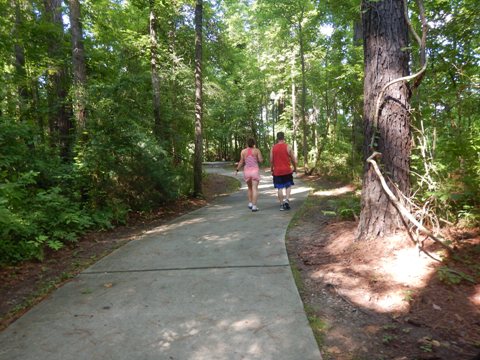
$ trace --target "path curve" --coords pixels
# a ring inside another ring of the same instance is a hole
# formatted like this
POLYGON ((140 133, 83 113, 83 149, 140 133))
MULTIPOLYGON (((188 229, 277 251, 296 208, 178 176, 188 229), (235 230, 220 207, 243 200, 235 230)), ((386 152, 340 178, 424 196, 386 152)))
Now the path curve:
MULTIPOLYGON (((106 360, 236 360, 244 359, 273 360, 320 360, 321 356, 304 312, 302 303, 293 280, 284 243, 286 228, 293 215, 307 196, 309 189, 298 182, 292 193, 292 210, 280 212, 270 177, 263 174, 260 189, 259 212, 253 213, 247 209, 246 187, 231 195, 219 198, 209 205, 149 231, 139 240, 132 241, 95 264, 58 290, 0 333, 0 360, 11 360, 106 360)), ((233 175, 233 171, 210 165, 211 172, 233 175)))

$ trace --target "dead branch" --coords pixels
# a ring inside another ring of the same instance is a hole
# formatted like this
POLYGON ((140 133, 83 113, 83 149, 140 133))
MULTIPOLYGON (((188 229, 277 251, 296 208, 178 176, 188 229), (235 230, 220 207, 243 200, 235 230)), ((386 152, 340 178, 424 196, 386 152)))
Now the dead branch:
POLYGON ((417 220, 403 205, 393 193, 388 186, 374 158, 382 154, 378 152, 374 152, 366 161, 371 164, 381 183, 383 189, 387 195, 389 199, 400 213, 402 215, 418 228, 417 229, 426 235, 439 244, 444 248, 450 252, 453 252, 453 249, 452 249, 419 222, 417 220))
MULTIPOLYGON (((422 0, 416 0, 422 25, 422 36, 420 46, 420 63, 423 67, 427 63, 426 50, 426 42, 428 27, 427 21, 425 15, 424 5, 422 0)), ((422 75, 417 78, 413 86, 413 89, 416 89, 420 84, 424 76, 423 72, 422 75)))
POLYGON ((419 37, 411 23, 408 16, 408 7, 407 0, 403 0, 405 4, 404 9, 404 15, 410 31, 420 45, 420 61, 422 68, 417 73, 407 76, 395 79, 383 86, 377 98, 374 115, 373 124, 374 131, 373 132, 370 147, 373 149, 375 134, 378 127, 378 121, 381 105, 384 99, 384 95, 388 87, 400 81, 409 81, 415 79, 417 79, 413 87, 414 88, 418 87, 423 77, 428 65, 428 62, 426 56, 426 36, 428 27, 424 13, 424 9, 422 0, 416 0, 419 8, 422 25, 422 38, 419 37))

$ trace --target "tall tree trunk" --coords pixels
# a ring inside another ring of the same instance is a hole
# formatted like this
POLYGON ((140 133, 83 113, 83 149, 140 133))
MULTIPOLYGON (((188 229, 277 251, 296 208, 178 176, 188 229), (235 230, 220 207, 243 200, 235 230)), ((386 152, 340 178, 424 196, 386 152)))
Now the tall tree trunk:
POLYGON ((79 0, 69 0, 70 10, 70 21, 72 37, 72 55, 73 71, 74 93, 73 105, 77 131, 77 137, 81 137, 81 135, 86 126, 86 85, 87 80, 86 75, 86 69, 84 49, 81 16, 81 10, 79 0))
POLYGON ((58 142, 60 149, 60 154, 63 159, 68 159, 70 155, 72 140, 72 123, 70 118, 71 110, 67 104, 68 88, 67 71, 62 61, 63 55, 63 50, 61 45, 63 41, 63 24, 62 17, 61 0, 44 0, 45 14, 47 21, 51 23, 55 29, 55 35, 50 37, 48 47, 49 58, 52 64, 49 70, 47 91, 48 93, 49 117, 49 126, 52 145, 56 146, 58 142))
MULTIPOLYGON (((293 136, 293 149, 295 158, 298 159, 298 150, 297 133, 298 127, 296 115, 296 87, 292 74, 292 92, 291 96, 292 108, 292 114, 293 136)), ((293 74, 293 69, 292 72, 293 74)))
POLYGON ((177 20, 173 19, 171 22, 171 26, 168 33, 169 45, 169 50, 171 61, 171 75, 170 88, 171 116, 169 119, 169 130, 170 133, 168 137, 170 138, 174 165, 180 164, 181 160, 181 147, 178 132, 179 113, 178 108, 178 96, 179 88, 177 78, 177 72, 176 37, 177 20))
POLYGON ((332 119, 332 132, 331 136, 332 140, 332 144, 335 144, 338 140, 338 112, 337 95, 338 94, 334 93, 332 104, 332 112, 333 110, 332 119))
POLYGON ((263 126, 265 130, 263 141, 264 141, 263 147, 266 149, 270 148, 270 144, 269 142, 270 136, 268 130, 269 107, 268 103, 270 101, 267 99, 269 99, 267 95, 265 98, 264 106, 265 110, 265 117, 264 121, 263 126))
POLYGON ((276 115, 276 111, 278 111, 279 110, 275 108, 275 104, 276 100, 275 99, 272 103, 272 144, 273 142, 272 146, 275 144, 276 140, 275 129, 276 115))
POLYGON ((256 117, 253 113, 253 115, 250 115, 250 121, 249 119, 251 131, 251 136, 254 138, 255 142, 257 145, 258 147, 258 131, 256 121, 256 117))
POLYGON ((301 109, 303 137, 302 148, 304 164, 304 170, 306 174, 308 171, 308 165, 307 132, 308 130, 306 118, 306 92, 305 61, 304 46, 303 31, 301 22, 302 16, 298 23, 299 29, 300 54, 301 63, 302 83, 302 96, 301 109))
POLYGON ((359 17, 354 20, 353 25, 353 31, 354 29, 353 37, 353 41, 354 45, 358 46, 362 45, 363 33, 362 20, 359 15, 359 17))
POLYGON ((194 160, 194 196, 202 196, 203 193, 202 188, 202 168, 203 152, 202 129, 202 110, 203 106, 202 93, 202 34, 203 0, 196 0, 195 15, 195 137, 194 160))
POLYGON ((18 86, 18 93, 19 97, 18 106, 18 117, 20 121, 24 121, 27 116, 27 112, 28 104, 31 99, 31 93, 28 89, 27 75, 25 67, 25 55, 24 48, 20 41, 21 37, 19 32, 23 22, 22 15, 22 11, 19 0, 12 0, 11 5, 15 10, 15 23, 13 31, 13 35, 16 40, 14 45, 15 57, 15 67, 16 79, 18 86))
POLYGON ((295 49, 292 50, 291 67, 291 79, 292 83, 291 88, 291 93, 292 115, 293 137, 293 148, 294 154, 296 159, 298 159, 298 150, 297 133, 298 127, 296 113, 296 92, 295 73, 296 53, 295 49))
MULTIPOLYGON (((325 120, 325 126, 323 134, 321 137, 321 140, 320 145, 318 145, 316 157, 316 162, 315 166, 316 170, 319 170, 322 153, 328 141, 329 134, 330 130, 330 118, 328 115, 328 110, 326 110, 327 114, 325 120)), ((323 121, 323 113, 321 113, 321 117, 320 122, 321 124, 323 121)))
MULTIPOLYGON (((382 100, 380 109, 376 109, 377 97, 384 85, 393 80, 408 75, 409 70, 408 65, 409 57, 406 49, 409 45, 408 36, 408 27, 404 14, 404 0, 378 1, 366 1, 362 2, 365 70, 364 89, 364 156, 366 160, 374 149, 381 153, 384 172, 398 187, 401 192, 408 196, 410 189, 409 175, 411 143, 409 104, 410 92, 406 82, 398 82, 388 87, 382 100), (376 111, 380 112, 375 125, 376 111)), ((402 225, 400 216, 382 189, 379 179, 370 166, 365 164, 362 193, 362 207, 357 235, 359 239, 376 238, 394 233, 402 225)))
POLYGON ((157 16, 155 8, 155 0, 149 0, 150 16, 149 21, 150 48, 151 74, 153 101, 154 127, 154 133, 158 141, 161 141, 165 140, 165 136, 161 135, 164 133, 161 114, 161 98, 160 81, 158 61, 157 21, 157 16))

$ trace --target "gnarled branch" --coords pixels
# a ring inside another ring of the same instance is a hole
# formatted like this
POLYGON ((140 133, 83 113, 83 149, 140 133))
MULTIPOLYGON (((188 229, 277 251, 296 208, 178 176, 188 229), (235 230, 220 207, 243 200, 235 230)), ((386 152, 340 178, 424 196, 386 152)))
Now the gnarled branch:
POLYGON ((374 158, 382 154, 378 152, 374 152, 366 161, 371 164, 381 183, 383 189, 387 195, 389 199, 400 213, 413 224, 423 233, 439 244, 444 248, 450 252, 454 250, 444 243, 441 239, 434 235, 431 231, 426 228, 408 211, 394 194, 388 186, 374 158))

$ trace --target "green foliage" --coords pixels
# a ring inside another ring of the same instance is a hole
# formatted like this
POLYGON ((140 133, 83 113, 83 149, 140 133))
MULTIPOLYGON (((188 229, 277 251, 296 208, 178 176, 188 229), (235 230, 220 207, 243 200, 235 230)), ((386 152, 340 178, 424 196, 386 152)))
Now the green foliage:
POLYGON ((457 285, 461 283, 463 281, 471 282, 472 283, 476 283, 474 278, 473 277, 469 275, 459 271, 455 271, 451 269, 447 266, 442 266, 437 269, 437 274, 440 280, 445 283, 451 285, 457 285))
POLYGON ((111 227, 112 223, 124 221, 129 210, 147 210, 177 196, 182 192, 186 192, 189 186, 178 180, 186 173, 180 166, 173 170, 172 162, 156 141, 137 124, 129 119, 121 116, 113 118, 104 114, 103 122, 92 125, 91 131, 96 136, 91 136, 78 153, 74 167, 65 165, 41 146, 28 147, 30 135, 28 126, 6 122, 0 124, 1 143, 0 151, 8 156, 3 157, 0 166, 1 181, 0 190, 0 228, 2 239, 0 246, 0 263, 13 262, 34 257, 41 260, 46 247, 57 251, 65 243, 73 242, 88 229, 94 227, 111 227), (50 161, 46 162, 46 156, 50 156, 50 161))
MULTIPOLYGON (((445 134, 437 140, 435 156, 420 156, 422 148, 414 149, 412 165, 417 174, 417 185, 421 190, 416 194, 420 202, 427 202, 431 203, 436 214, 462 226, 476 226, 480 221, 480 186, 480 174, 479 170, 480 162, 480 127, 473 123, 468 133, 460 129, 452 131, 445 129, 445 134)), ((434 144, 424 144, 427 153, 433 154, 432 148, 434 144)))
MULTIPOLYGON (((64 242, 74 241, 79 234, 92 225, 90 218, 75 198, 75 194, 65 192, 60 186, 61 181, 58 177, 60 169, 52 169, 45 171, 46 158, 45 149, 40 146, 38 151, 31 143, 31 127, 27 124, 15 124, 3 120, 0 124, 0 152, 7 155, 2 157, 0 165, 0 235, 2 239, 0 246, 0 263, 13 262, 34 257, 41 260, 45 246, 55 250, 60 248, 64 242)), ((58 166, 57 162, 51 159, 50 163, 52 167, 58 166)))
POLYGON ((0 222, 1 235, 3 240, 0 247, 0 263, 13 262, 32 257, 42 259, 45 245, 54 250, 61 248, 63 243, 75 241, 77 236, 92 225, 92 221, 86 212, 80 208, 79 203, 64 195, 59 187, 53 187, 46 190, 36 188, 38 173, 29 172, 20 175, 16 182, 7 182, 0 187, 0 214, 2 214, 0 222))
POLYGON ((480 118, 477 110, 480 99, 478 88, 478 40, 479 31, 476 25, 480 20, 479 3, 471 0, 454 0, 456 1, 426 2, 426 15, 430 24, 427 48, 429 49, 430 65, 418 93, 412 100, 417 115, 413 124, 418 129, 415 134, 416 146, 413 151, 412 166, 417 174, 415 183, 418 202, 424 203, 428 202, 434 212, 440 217, 463 226, 474 226, 480 222, 480 171, 480 118))
MULTIPOLYGON (((149 26, 149 3, 143 0, 129 2, 89 1, 81 3, 87 73, 85 92, 87 111, 86 129, 79 130, 74 122, 61 133, 59 128, 66 123, 51 117, 57 107, 65 103, 67 113, 72 111, 73 73, 64 76, 66 98, 59 98, 52 75, 73 68, 69 31, 50 22, 36 2, 20 2, 19 12, 5 2, 0 5, 3 16, 0 20, 0 115, 0 235, 0 263, 34 257, 41 258, 45 248, 55 249, 72 241, 87 229, 109 227, 124 221, 130 210, 147 210, 191 190, 194 108, 193 5, 191 1, 156 2, 158 17, 157 41, 162 119, 160 132, 154 133, 149 26), (71 154, 61 154, 62 141, 73 144, 71 154), (23 51, 25 64, 18 63, 14 50, 23 51), (52 38, 58 46, 54 52, 52 38)), ((308 168, 335 179, 360 179, 363 170, 362 147, 362 108, 363 52, 353 25, 360 20, 358 4, 350 1, 333 3, 304 0, 295 2, 266 0, 228 1, 204 3, 204 140, 206 160, 236 160, 247 137, 254 136, 266 160, 276 131, 285 131, 289 142, 296 147, 303 163, 302 146, 306 138, 308 168)), ((477 0, 425 2, 430 27, 427 42, 430 64, 422 85, 412 98, 415 128, 423 129, 423 135, 416 134, 411 166, 417 175, 413 180, 413 189, 418 203, 426 203, 443 218, 464 225, 475 225, 480 219, 480 135, 478 77, 478 27, 480 10, 477 0)), ((335 207, 335 215, 348 219, 355 218, 359 210, 357 200, 347 201, 335 207)), ((420 28, 415 5, 409 4, 413 25, 420 28)), ((419 50, 413 42, 409 47, 413 55, 419 50)), ((412 69, 417 67, 417 56, 412 56, 412 69)))
POLYGON ((339 141, 334 143, 329 142, 326 147, 317 163, 316 170, 323 176, 325 176, 331 179, 351 179, 355 177, 355 174, 360 174, 360 165, 358 162, 352 163, 352 151, 351 144, 343 141, 339 141))
POLYGON ((96 208, 104 207, 121 209, 120 214, 128 209, 141 210, 146 210, 157 204, 175 197, 179 191, 173 183, 174 175, 170 161, 165 150, 157 144, 152 134, 148 134, 142 126, 123 114, 112 101, 106 101, 95 115, 103 120, 91 124, 90 131, 92 135, 87 143, 78 152, 76 159, 76 170, 84 181, 82 192, 87 197, 91 207, 96 208))

